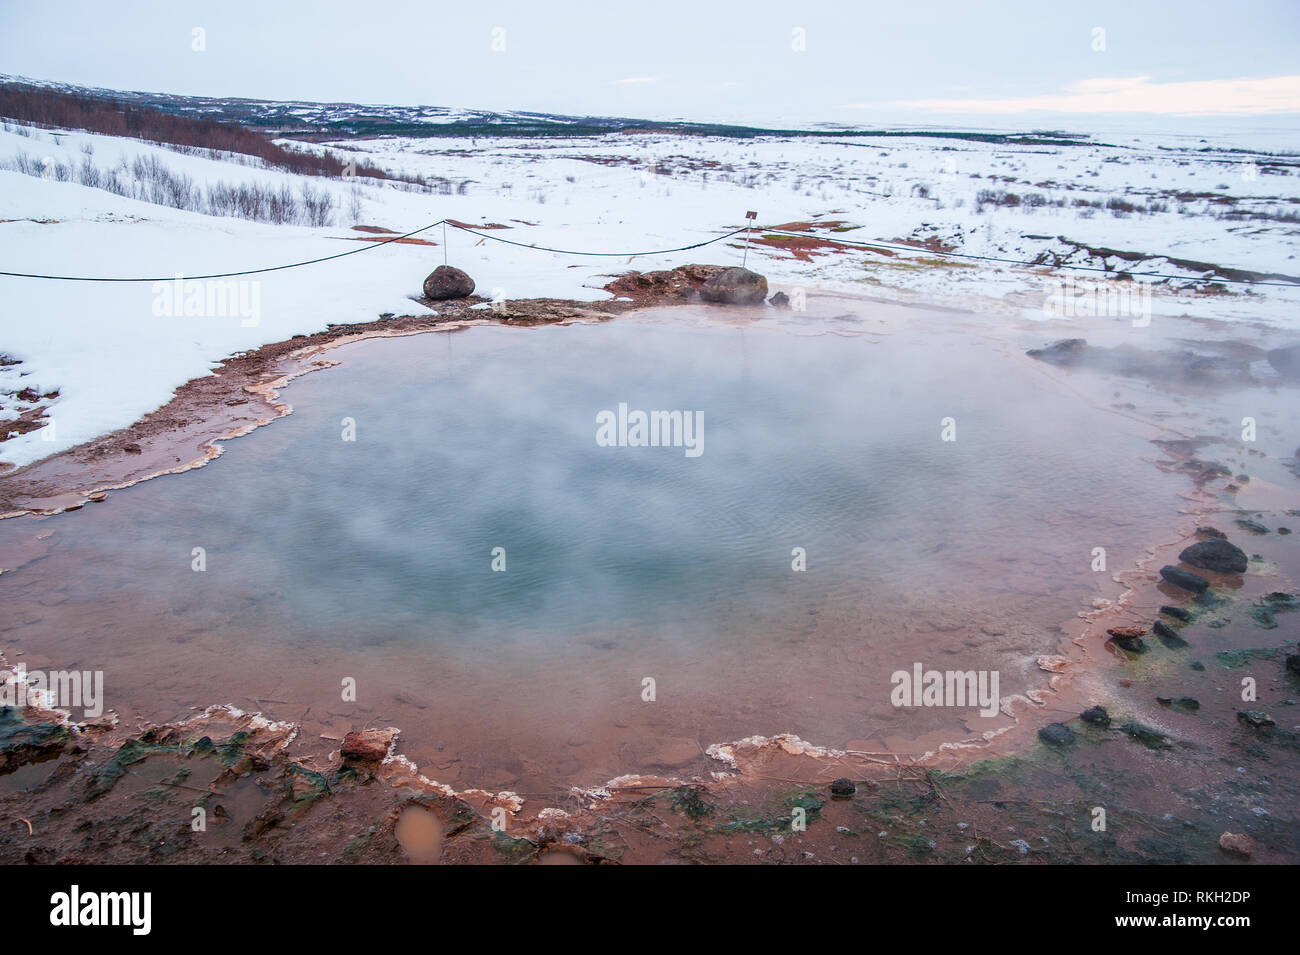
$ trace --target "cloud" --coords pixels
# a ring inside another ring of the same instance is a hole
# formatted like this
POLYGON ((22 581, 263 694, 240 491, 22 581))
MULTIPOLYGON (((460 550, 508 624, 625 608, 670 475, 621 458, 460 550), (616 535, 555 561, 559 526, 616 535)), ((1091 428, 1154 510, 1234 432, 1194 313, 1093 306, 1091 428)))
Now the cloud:
POLYGON ((1086 79, 1069 85, 1061 93, 997 99, 928 99, 879 104, 849 104, 847 108, 877 108, 887 106, 947 113, 1008 114, 1040 111, 1067 113, 1143 113, 1188 116, 1213 116, 1300 113, 1300 74, 1265 78, 1243 78, 1159 83, 1146 76, 1086 79))
POLYGON ((646 84, 659 82, 661 78, 656 76, 654 77, 631 77, 618 80, 617 83, 621 85, 626 84, 646 84))

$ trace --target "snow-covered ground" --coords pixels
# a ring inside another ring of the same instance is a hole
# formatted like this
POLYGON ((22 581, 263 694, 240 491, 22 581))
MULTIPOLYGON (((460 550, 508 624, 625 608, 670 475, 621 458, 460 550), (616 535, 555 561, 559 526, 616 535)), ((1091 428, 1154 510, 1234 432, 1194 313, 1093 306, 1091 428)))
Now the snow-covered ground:
MULTIPOLYGON (((1108 146, 1008 146, 956 139, 719 138, 629 132, 595 138, 378 139, 312 146, 358 157, 394 173, 449 183, 429 190, 390 180, 324 180, 260 168, 245 157, 206 158, 132 140, 7 125, 0 142, 0 270, 84 276, 189 276, 267 267, 360 247, 357 223, 405 233, 444 218, 499 227, 488 234, 535 245, 608 252, 669 248, 699 242, 744 225, 746 210, 756 210, 760 226, 824 222, 813 234, 841 239, 923 242, 969 254, 1031 261, 1047 253, 1055 261, 1198 278, 1196 269, 1166 257, 1255 272, 1300 276, 1300 160, 1185 141, 1124 139, 1108 146), (107 170, 149 156, 204 189, 218 183, 327 190, 333 198, 332 226, 274 225, 180 210, 65 181, 12 171, 20 154, 38 169, 92 165, 107 170), (1144 255, 1137 263, 1102 254, 1105 249, 1144 255)), ((212 299, 189 315, 173 284, 58 282, 0 276, 0 351, 21 363, 0 367, 0 421, 42 404, 55 425, 0 443, 0 461, 20 466, 129 424, 168 401, 176 387, 236 352, 338 324, 422 311, 413 301, 426 274, 443 261, 443 248, 395 243, 345 259, 239 279, 225 308, 212 299), (29 389, 58 397, 23 400, 17 393, 29 389)), ((814 248, 803 260, 776 239, 750 248, 747 261, 777 287, 852 292, 882 299, 971 307, 991 318, 1041 316, 1048 275, 1007 264, 814 248)), ((562 256, 448 231, 447 260, 471 273, 481 294, 512 299, 538 296, 596 300, 610 274, 700 262, 738 265, 744 253, 740 238, 689 252, 633 257, 562 256)), ((1183 280, 1157 286, 1153 311, 1300 328, 1300 288, 1233 285, 1227 294, 1205 294, 1183 280)), ((442 244, 441 227, 420 237, 442 244)))

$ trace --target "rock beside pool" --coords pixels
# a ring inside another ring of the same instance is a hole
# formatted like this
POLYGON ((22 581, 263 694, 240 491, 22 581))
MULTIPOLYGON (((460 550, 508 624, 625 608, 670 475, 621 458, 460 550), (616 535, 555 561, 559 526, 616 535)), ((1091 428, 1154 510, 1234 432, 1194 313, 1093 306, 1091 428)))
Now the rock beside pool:
POLYGON ((1110 718, 1108 712, 1104 707, 1097 705, 1086 710, 1080 714, 1080 719, 1091 725, 1105 727, 1110 725, 1110 718))
POLYGON ((389 749, 397 735, 393 729, 368 729, 346 733, 340 751, 344 759, 367 763, 378 763, 387 757, 389 749))
POLYGON ((777 308, 789 308, 789 297, 783 292, 777 292, 769 300, 769 304, 777 308))
POLYGON ((853 781, 847 778, 838 778, 831 783, 830 790, 833 797, 840 799, 845 799, 850 798, 855 795, 857 787, 853 781))
POLYGON ((1045 347, 1027 350, 1026 355, 1056 365, 1069 365, 1074 363, 1082 357, 1087 347, 1087 340, 1080 338, 1073 338, 1059 340, 1045 347))
POLYGON ((1238 712, 1237 716, 1239 721, 1253 728, 1258 729, 1270 728, 1275 726, 1275 721, 1267 714, 1259 710, 1246 710, 1238 712))
POLYGON ((423 287, 424 294, 427 299, 436 301, 467 297, 474 292, 475 284, 468 274, 459 269, 445 265, 437 267, 425 280, 423 287))
POLYGON ((1209 583, 1206 579, 1194 573, 1182 570, 1171 565, 1166 565, 1160 569, 1160 576, 1168 582, 1184 589, 1197 593, 1201 593, 1208 589, 1209 583))
POLYGON ((1038 733, 1039 738, 1046 744, 1054 746, 1066 746, 1074 740, 1075 734, 1069 727, 1061 723, 1052 723, 1040 729, 1038 733))
POLYGON ((767 298, 768 285, 765 277, 746 268, 733 267, 724 270, 706 281, 700 291, 701 298, 710 302, 729 304, 750 305, 763 303, 767 298))
POLYGON ((1195 567, 1221 573, 1245 573, 1248 563, 1246 554, 1237 546, 1222 538, 1211 538, 1192 545, 1183 550, 1178 556, 1181 561, 1195 567))
POLYGON ((1157 620, 1152 624, 1152 629, 1157 638, 1167 647, 1171 649, 1179 649, 1189 646, 1188 642, 1179 636, 1178 632, 1162 621, 1157 620))
POLYGON ((1122 626, 1108 629, 1106 633, 1113 638, 1130 640, 1144 637, 1147 631, 1145 627, 1141 626, 1122 626))

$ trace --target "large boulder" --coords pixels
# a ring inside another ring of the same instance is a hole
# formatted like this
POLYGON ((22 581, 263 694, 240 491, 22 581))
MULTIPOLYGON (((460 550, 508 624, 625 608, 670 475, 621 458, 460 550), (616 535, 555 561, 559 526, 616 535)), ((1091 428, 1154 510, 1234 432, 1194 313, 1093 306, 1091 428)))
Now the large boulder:
POLYGON ((719 303, 747 305, 761 304, 766 300, 768 285, 764 276, 744 268, 733 267, 723 270, 705 282, 700 291, 701 297, 706 301, 719 303))
POLYGON ((462 270, 445 265, 437 267, 425 280, 423 287, 424 294, 427 299, 435 301, 467 297, 474 292, 475 282, 462 270))
POLYGON ((1247 556, 1242 550, 1225 539, 1219 538, 1211 538, 1192 545, 1182 551, 1179 555, 1180 561, 1195 567, 1221 573, 1244 573, 1247 569, 1247 556))

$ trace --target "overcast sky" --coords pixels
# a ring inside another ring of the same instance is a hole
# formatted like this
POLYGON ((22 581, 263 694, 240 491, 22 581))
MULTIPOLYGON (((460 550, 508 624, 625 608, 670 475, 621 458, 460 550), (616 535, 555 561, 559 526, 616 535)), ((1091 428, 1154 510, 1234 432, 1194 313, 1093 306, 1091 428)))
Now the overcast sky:
POLYGON ((270 0, 77 2, 0 0, 0 72, 110 88, 218 96, 451 106, 776 124, 809 122, 974 124, 989 120, 1020 127, 1109 116, 1177 122, 1180 117, 1244 117, 1273 125, 1300 122, 1300 1, 1059 3, 1049 2, 767 2, 534 0, 514 3, 489 0, 293 3, 270 0))

